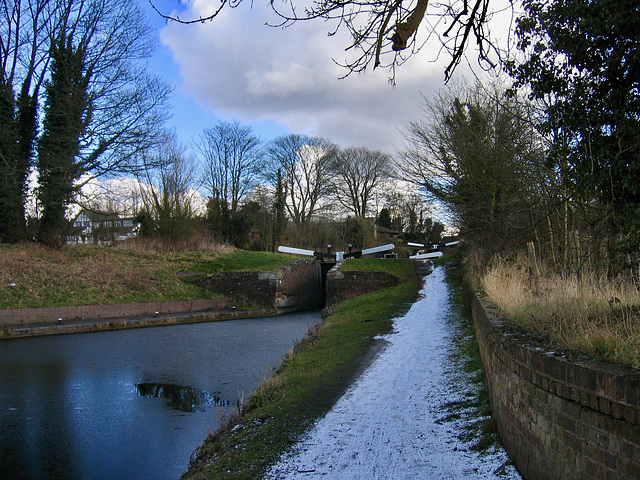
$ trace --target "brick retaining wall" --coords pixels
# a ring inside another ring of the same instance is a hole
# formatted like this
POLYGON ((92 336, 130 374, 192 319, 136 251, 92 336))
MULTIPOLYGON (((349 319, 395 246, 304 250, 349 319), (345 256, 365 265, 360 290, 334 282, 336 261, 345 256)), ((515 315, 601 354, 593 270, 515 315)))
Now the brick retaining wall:
POLYGON ((380 271, 341 271, 337 268, 333 268, 327 273, 326 302, 327 305, 333 305, 348 299, 388 287, 399 285, 399 279, 395 276, 386 272, 380 271))
POLYGON ((640 371, 602 362, 573 360, 551 350, 527 344, 523 337, 506 331, 504 322, 490 305, 476 298, 473 303, 473 318, 491 400, 493 415, 497 422, 504 446, 525 479, 640 479, 640 371))
POLYGON ((311 309, 320 307, 323 303, 321 283, 322 281, 320 264, 317 261, 304 260, 298 260, 279 270, 278 275, 279 282, 275 298, 275 303, 276 309, 280 312, 311 309))
POLYGON ((207 290, 227 297, 229 306, 235 302, 241 305, 256 306, 262 308, 274 309, 280 313, 321 307, 320 264, 315 260, 299 259, 275 272, 221 272, 203 277, 190 282, 207 290))
POLYGON ((191 281, 195 285, 206 290, 227 297, 229 305, 250 305, 270 308, 274 307, 276 293, 278 282, 278 272, 240 271, 232 271, 230 272, 221 272, 213 274, 191 281))
POLYGON ((127 317, 158 313, 181 313, 225 309, 225 299, 221 297, 210 299, 198 299, 186 301, 153 302, 139 303, 128 303, 105 305, 89 305, 54 307, 10 309, 0 310, 0 324, 13 325, 43 322, 54 322, 59 319, 66 320, 77 318, 97 319, 127 317))

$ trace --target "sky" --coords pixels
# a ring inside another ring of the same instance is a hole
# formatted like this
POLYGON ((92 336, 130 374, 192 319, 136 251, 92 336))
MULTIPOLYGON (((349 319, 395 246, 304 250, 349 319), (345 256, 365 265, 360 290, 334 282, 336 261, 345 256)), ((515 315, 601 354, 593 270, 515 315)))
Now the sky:
MULTIPOLYGON (((344 34, 328 37, 331 25, 321 21, 300 22, 286 29, 270 27, 264 23, 276 20, 266 0, 245 0, 235 9, 226 8, 211 22, 186 25, 166 21, 153 11, 147 0, 138 0, 145 11, 158 39, 158 50, 149 63, 150 70, 172 84, 174 92, 171 102, 173 114, 171 125, 175 128, 180 142, 187 145, 198 137, 203 128, 212 127, 220 120, 235 121, 250 125, 260 138, 267 140, 290 133, 301 133, 328 138, 342 147, 359 146, 381 150, 391 154, 402 147, 402 129, 411 121, 420 120, 423 96, 429 97, 444 86, 444 69, 448 58, 434 60, 439 44, 431 43, 397 70, 396 87, 388 83, 389 72, 383 68, 339 79, 347 72, 333 62, 348 59, 344 49, 349 40, 344 34)), ((206 15, 218 0, 154 0, 156 7, 164 13, 177 13, 184 19, 206 15)), ((456 73, 472 80, 473 72, 463 63, 456 73)), ((509 14, 501 21, 508 24, 509 14)))

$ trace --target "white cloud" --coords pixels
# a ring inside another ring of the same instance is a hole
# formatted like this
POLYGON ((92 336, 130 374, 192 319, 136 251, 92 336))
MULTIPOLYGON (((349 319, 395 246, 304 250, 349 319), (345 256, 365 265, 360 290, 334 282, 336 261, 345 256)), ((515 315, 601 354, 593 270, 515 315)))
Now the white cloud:
MULTIPOLYGON (((162 42, 172 51, 174 61, 179 65, 183 81, 179 92, 191 94, 200 105, 205 105, 219 117, 249 122, 270 119, 285 125, 291 132, 304 133, 326 137, 343 146, 364 146, 393 152, 393 146, 401 147, 401 135, 397 129, 420 117, 421 94, 428 95, 443 86, 444 67, 448 59, 444 57, 434 62, 429 61, 434 55, 434 47, 426 46, 421 54, 415 56, 398 69, 397 85, 394 89, 387 82, 389 72, 385 70, 368 71, 363 75, 354 74, 343 80, 338 79, 347 72, 332 60, 344 61, 348 54, 343 50, 350 42, 343 31, 331 37, 326 34, 332 28, 331 24, 320 21, 301 22, 284 29, 265 26, 266 21, 276 22, 267 1, 249 2, 245 0, 237 8, 225 10, 211 22, 189 25, 170 23, 161 31, 162 42)), ((181 18, 196 18, 211 11, 213 1, 195 0, 186 5, 187 11, 181 13, 181 18)))
MULTIPOLYGON (((349 42, 344 38, 327 36, 329 26, 323 22, 304 22, 285 29, 266 27, 263 22, 272 17, 269 9, 256 3, 251 10, 248 3, 226 11, 212 22, 188 26, 171 23, 162 31, 162 42, 172 50, 174 60, 180 67, 184 82, 180 89, 193 95, 199 103, 206 105, 223 118, 236 118, 247 122, 266 119, 272 119, 287 126, 291 131, 327 137, 344 146, 358 145, 389 150, 400 139, 396 129, 419 115, 420 90, 427 92, 442 84, 442 68, 436 64, 405 65, 395 89, 388 84, 386 71, 369 72, 340 80, 345 71, 334 63, 333 58, 344 60, 344 53, 340 50, 349 42)), ((188 5, 194 16, 198 17, 200 1, 188 5)))
POLYGON ((270 96, 284 98, 313 89, 315 85, 313 70, 294 62, 289 62, 288 64, 280 66, 272 66, 271 68, 259 70, 255 69, 248 70, 244 75, 247 81, 247 93, 254 97, 268 97, 270 96))

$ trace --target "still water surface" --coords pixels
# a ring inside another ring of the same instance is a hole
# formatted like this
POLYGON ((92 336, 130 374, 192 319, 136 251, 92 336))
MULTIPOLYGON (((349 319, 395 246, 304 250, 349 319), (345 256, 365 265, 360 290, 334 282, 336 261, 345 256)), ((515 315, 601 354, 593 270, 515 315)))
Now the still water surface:
POLYGON ((232 413, 240 395, 245 398, 270 371, 279 364, 283 354, 319 320, 320 312, 306 312, 276 317, 98 333, 21 339, 0 342, 0 479, 177 479, 186 470, 191 453, 200 445, 209 432, 217 431, 222 416, 232 413))

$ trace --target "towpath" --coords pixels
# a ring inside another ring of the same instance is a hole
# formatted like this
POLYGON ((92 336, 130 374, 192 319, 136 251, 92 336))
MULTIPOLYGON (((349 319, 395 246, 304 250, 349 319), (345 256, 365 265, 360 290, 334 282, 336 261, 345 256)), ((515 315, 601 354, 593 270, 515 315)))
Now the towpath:
POLYGON ((443 267, 438 267, 426 280, 420 297, 405 316, 395 320, 395 332, 385 336, 386 347, 327 415, 321 419, 306 437, 268 473, 267 479, 303 479, 310 478, 363 480, 408 479, 521 479, 509 461, 506 453, 501 447, 482 453, 471 450, 471 444, 460 440, 469 424, 479 419, 467 411, 451 415, 451 405, 464 405, 474 387, 461 368, 461 360, 450 355, 457 338, 456 323, 451 321, 450 295, 443 267))

